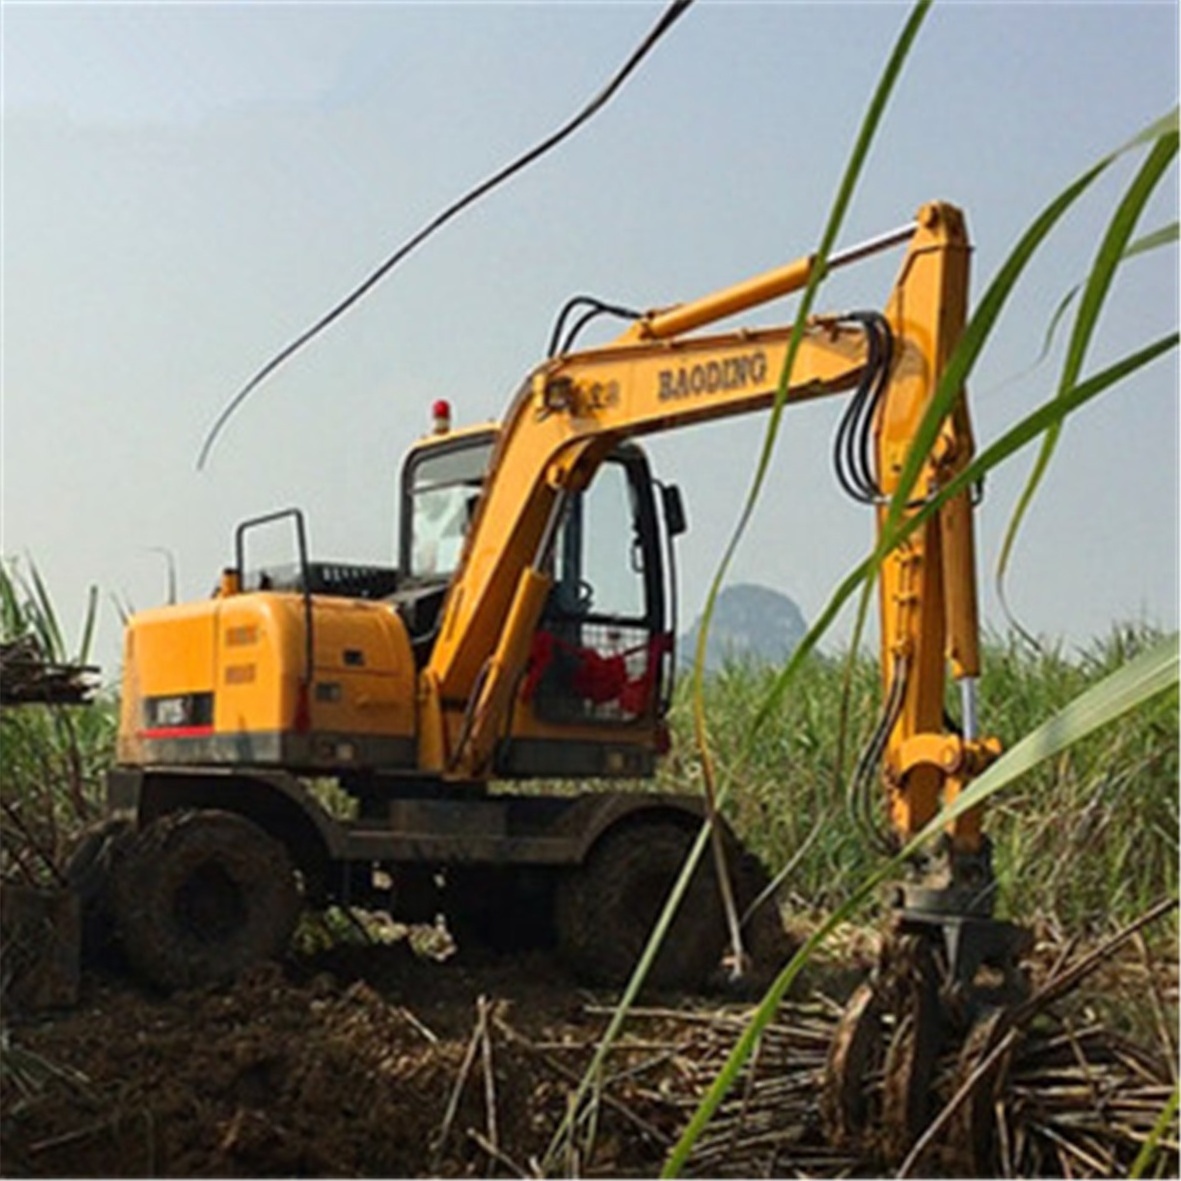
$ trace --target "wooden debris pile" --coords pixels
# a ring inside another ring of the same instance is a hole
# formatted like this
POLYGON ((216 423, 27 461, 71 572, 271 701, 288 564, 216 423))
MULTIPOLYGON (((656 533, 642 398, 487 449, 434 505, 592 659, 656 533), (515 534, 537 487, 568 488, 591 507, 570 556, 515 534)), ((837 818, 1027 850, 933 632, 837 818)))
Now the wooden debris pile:
MULTIPOLYGON (((1103 1027, 1074 1028, 1069 1021, 1044 1020, 1026 1031, 999 1078, 988 1079, 989 1151, 987 1167, 965 1140, 973 1125, 944 1120, 933 1142, 895 1171, 871 1153, 831 1145, 823 1133, 820 1104, 827 1048, 840 1012, 835 1004, 821 1000, 809 1004, 785 1004, 763 1035, 756 1055, 695 1146, 684 1174, 699 1177, 971 1176, 1096 1178, 1126 1176, 1167 1106, 1174 1084, 1166 1062, 1103 1027)), ((573 1134, 561 1145, 551 1138, 566 1116, 569 1097, 595 1050, 596 1039, 532 1042, 484 1002, 436 1138, 436 1167, 458 1139, 480 1151, 484 1176, 655 1176, 746 1025, 751 1011, 733 1006, 714 1011, 637 1008, 573 1134), (533 1135, 524 1141, 508 1073, 520 1068, 522 1049, 540 1070, 528 1101, 533 1135), (470 1120, 462 1127, 455 1117, 461 1109, 470 1120)), ((1177 1175, 1178 1147, 1175 1125, 1156 1144, 1162 1175, 1177 1175)), ((952 1053, 942 1065, 936 1092, 946 1102, 959 1063, 952 1053)), ((609 1010, 587 1006, 585 1015, 606 1020, 609 1010)))
MULTIPOLYGON (((1078 1030, 1065 1023, 1028 1037, 1021 1053, 1015 1057, 1004 1088, 993 1102, 995 1175, 1006 1177, 1125 1177, 1166 1106, 1174 1087, 1161 1060, 1100 1025, 1078 1030)), ((1167 1175, 1178 1175, 1176 1127, 1166 1129, 1160 1145, 1167 1175)))
MULTIPOLYGON (((1130 929, 1083 958, 1060 957, 1022 1009, 978 1026, 969 1044, 947 1050, 937 1066, 932 1097, 932 1124, 902 1165, 886 1163, 871 1138, 854 1146, 834 1146, 825 1136, 821 1108, 827 1053, 843 1007, 824 997, 785 1003, 764 1031, 755 1053, 695 1146, 685 1174, 703 1177, 986 1176, 1008 1177, 1127 1177, 1141 1153, 1151 1164, 1150 1175, 1177 1175, 1180 1160, 1176 1119, 1167 1117, 1177 1072, 1175 988, 1148 987, 1159 1018, 1159 1044, 1147 1049, 1105 1026, 1072 1000, 1077 985, 1135 935, 1130 929)), ((507 1011, 483 1001, 437 1142, 441 1146, 458 1134, 483 1153, 484 1176, 655 1176, 754 1013, 748 1006, 634 1008, 587 1102, 565 1137, 554 1135, 567 1121, 571 1094, 586 1070, 613 1010, 606 1006, 584 1005, 576 1036, 565 1030, 559 1039, 533 1042, 511 1023, 507 1011), (532 1135, 523 1141, 508 1079, 498 1071, 521 1065, 523 1050, 538 1079, 527 1098, 532 1135), (454 1118, 466 1093, 468 1116, 480 1109, 475 1125, 460 1131, 454 1118)), ((1164 913, 1157 907, 1142 922, 1164 913)), ((880 1076, 867 1083, 881 1090, 880 1076)))
POLYGON ((0 644, 0 706, 39 704, 77 705, 89 703, 97 687, 95 678, 99 670, 93 666, 55 662, 49 659, 36 636, 29 634, 0 644))

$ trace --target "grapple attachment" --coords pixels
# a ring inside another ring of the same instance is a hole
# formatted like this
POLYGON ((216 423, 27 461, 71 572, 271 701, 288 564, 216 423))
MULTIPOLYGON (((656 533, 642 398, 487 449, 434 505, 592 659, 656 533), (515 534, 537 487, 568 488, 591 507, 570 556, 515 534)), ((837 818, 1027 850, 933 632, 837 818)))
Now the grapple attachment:
MULTIPOLYGON (((983 1073, 1000 1068, 995 1046, 1007 1027, 1009 1013, 1029 995, 1021 962, 1033 945, 1030 932, 988 914, 991 892, 967 894, 960 884, 942 885, 928 880, 901 888, 896 912, 873 977, 854 993, 839 1024, 828 1055, 822 1108, 827 1131, 833 1142, 857 1147, 895 1168, 915 1152, 935 1115, 936 1072, 951 1053, 956 1055, 956 1080, 977 1086, 983 1073)), ((968 1101, 957 1104, 955 1126, 944 1146, 954 1141, 955 1168, 964 1175, 986 1175, 992 1137, 991 1104, 980 1101, 977 1089, 968 1101)))

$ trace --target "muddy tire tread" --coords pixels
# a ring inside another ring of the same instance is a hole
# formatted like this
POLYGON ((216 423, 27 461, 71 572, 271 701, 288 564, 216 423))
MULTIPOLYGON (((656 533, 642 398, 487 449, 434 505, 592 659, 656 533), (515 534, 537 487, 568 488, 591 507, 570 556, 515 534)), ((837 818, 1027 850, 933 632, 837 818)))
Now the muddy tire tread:
POLYGON ((126 855, 135 839, 135 820, 130 812, 117 812, 84 828, 77 837, 63 867, 65 882, 79 896, 82 925, 82 957, 85 964, 105 964, 118 955, 113 906, 113 879, 116 868, 126 855))
MULTIPOLYGON (((593 848, 583 865, 565 874, 558 884, 555 906, 559 951, 579 979, 596 986, 619 987, 626 983, 645 945, 655 920, 695 838, 694 831, 673 821, 629 823, 608 831, 593 848)), ((646 982, 649 988, 699 990, 717 969, 726 943, 725 917, 708 850, 692 879, 646 982)))
POLYGON ((250 965, 275 957, 285 950, 302 908, 291 858, 282 844, 252 822, 232 812, 201 810, 177 812, 160 818, 140 833, 114 873, 113 896, 116 924, 122 947, 134 972, 165 991, 228 981, 250 965), (245 916, 237 928, 216 940, 196 937, 176 915, 177 893, 197 870, 212 863, 238 888, 245 916))

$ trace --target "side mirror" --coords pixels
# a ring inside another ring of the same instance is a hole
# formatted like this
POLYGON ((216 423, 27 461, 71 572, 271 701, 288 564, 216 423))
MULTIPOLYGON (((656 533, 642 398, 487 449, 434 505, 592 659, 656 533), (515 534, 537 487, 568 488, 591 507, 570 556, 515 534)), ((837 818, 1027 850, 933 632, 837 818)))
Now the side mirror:
POLYGON ((687 518, 683 500, 678 485, 661 485, 660 489, 666 530, 670 538, 676 537, 685 533, 688 528, 687 518))

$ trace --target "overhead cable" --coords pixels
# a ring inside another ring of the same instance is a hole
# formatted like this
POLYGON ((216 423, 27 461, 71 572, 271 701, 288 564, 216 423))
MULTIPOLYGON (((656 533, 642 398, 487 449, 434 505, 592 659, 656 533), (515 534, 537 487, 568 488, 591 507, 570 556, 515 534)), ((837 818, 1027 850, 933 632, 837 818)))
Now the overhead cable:
POLYGON ((204 440, 196 465, 198 470, 202 469, 215 441, 230 418, 256 388, 297 352, 354 306, 398 264, 437 230, 476 201, 557 146, 587 122, 610 101, 651 50, 692 4, 694 0, 672 0, 652 29, 601 91, 564 125, 512 162, 483 181, 437 215, 380 264, 371 274, 319 319, 277 353, 250 378, 221 412, 204 440))

